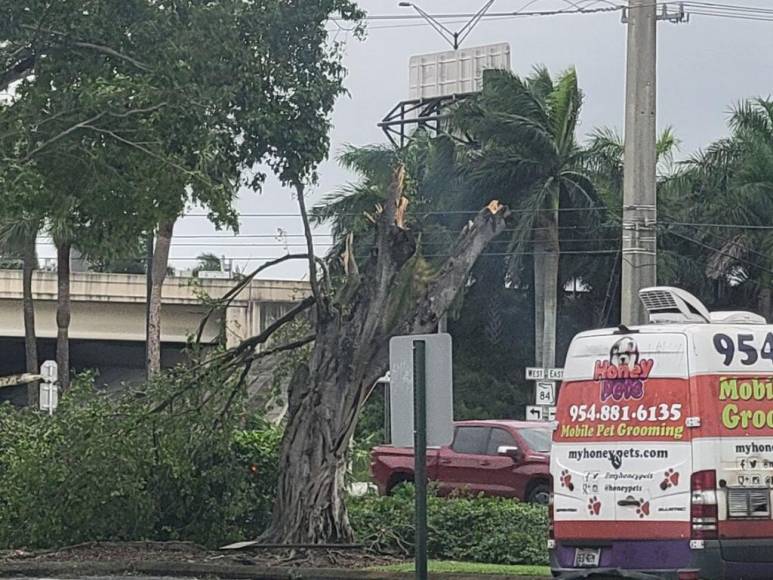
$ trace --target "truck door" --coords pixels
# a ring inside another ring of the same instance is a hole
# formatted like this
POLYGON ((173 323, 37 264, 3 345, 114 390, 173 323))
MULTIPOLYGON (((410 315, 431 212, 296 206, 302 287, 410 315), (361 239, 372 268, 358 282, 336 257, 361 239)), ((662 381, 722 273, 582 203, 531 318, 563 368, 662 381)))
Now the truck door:
POLYGON ((462 425, 455 428, 454 440, 450 448, 444 449, 439 457, 438 476, 438 482, 442 493, 449 493, 455 490, 467 490, 475 494, 486 491, 488 484, 484 475, 486 466, 490 464, 491 457, 486 454, 489 436, 491 429, 486 426, 462 425))

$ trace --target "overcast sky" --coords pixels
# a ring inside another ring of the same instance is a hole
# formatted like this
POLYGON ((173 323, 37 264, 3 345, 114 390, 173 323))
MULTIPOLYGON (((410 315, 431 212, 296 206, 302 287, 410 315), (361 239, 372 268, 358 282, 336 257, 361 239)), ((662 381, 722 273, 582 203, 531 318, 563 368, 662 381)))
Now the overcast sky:
MULTIPOLYGON (((681 155, 686 156, 727 132, 726 122, 731 106, 746 97, 769 96, 773 91, 773 22, 754 22, 694 15, 688 24, 659 23, 658 121, 660 128, 672 126, 681 142, 681 155)), ((510 43, 512 70, 526 75, 536 64, 545 64, 554 74, 575 65, 586 98, 579 128, 581 139, 596 127, 608 126, 621 131, 623 120, 625 69, 625 27, 617 13, 483 20, 465 42, 464 47, 500 42, 510 43)), ((406 22, 372 21, 366 40, 360 41, 341 31, 336 39, 346 42, 344 62, 349 72, 345 84, 350 94, 340 99, 334 111, 330 159, 320 167, 320 182, 308 197, 310 206, 351 178, 334 160, 344 144, 361 145, 386 141, 376 124, 397 101, 408 98, 408 63, 410 56, 446 50, 449 46, 428 26, 405 27, 406 22)), ((215 233, 203 218, 187 217, 178 224, 172 258, 193 258, 203 251, 239 258, 238 263, 252 269, 266 258, 286 253, 274 238, 185 238, 215 233)), ((297 213, 295 202, 289 193, 270 180, 261 194, 242 190, 238 208, 245 214, 297 213)), ((299 218, 244 217, 241 223, 241 235, 302 234, 299 218)), ((430 13, 473 12, 483 4, 483 0, 422 0, 416 2, 430 13)), ((397 7, 397 0, 361 0, 360 5, 371 14, 407 14, 411 9, 397 7)), ((264 277, 288 279, 306 277, 306 269, 301 263, 268 271, 264 277)), ((497 0, 491 11, 519 10, 528 0, 497 0)), ((527 10, 560 8, 567 5, 564 0, 535 0, 527 10)), ((739 0, 733 4, 771 8, 770 0, 739 0)), ((326 237, 318 237, 318 253, 324 253, 326 237)), ((287 239, 290 244, 303 244, 301 236, 287 239)), ((190 261, 176 261, 178 267, 192 266, 190 261)))

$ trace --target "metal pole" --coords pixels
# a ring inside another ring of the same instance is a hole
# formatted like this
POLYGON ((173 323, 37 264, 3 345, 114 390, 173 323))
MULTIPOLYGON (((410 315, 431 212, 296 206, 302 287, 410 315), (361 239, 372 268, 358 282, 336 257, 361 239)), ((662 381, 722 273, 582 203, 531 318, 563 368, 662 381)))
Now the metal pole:
POLYGON ((422 340, 416 340, 413 344, 414 417, 415 497, 415 516, 416 520, 415 549, 415 567, 417 580, 427 580, 428 576, 427 559, 427 475, 426 452, 427 435, 426 414, 426 343, 422 340))
POLYGON ((384 382, 383 385, 384 407, 384 444, 391 444, 391 397, 390 382, 384 382))
POLYGON ((641 288, 656 285, 656 96, 656 49, 657 11, 656 0, 630 0, 627 15, 627 66, 626 89, 622 258, 621 319, 625 325, 646 323, 646 315, 637 295, 641 288))

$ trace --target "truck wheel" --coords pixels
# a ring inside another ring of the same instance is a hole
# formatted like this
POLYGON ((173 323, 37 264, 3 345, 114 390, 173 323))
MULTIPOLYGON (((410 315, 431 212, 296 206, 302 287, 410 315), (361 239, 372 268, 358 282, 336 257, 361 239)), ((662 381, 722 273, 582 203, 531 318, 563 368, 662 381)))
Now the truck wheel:
POLYGON ((387 495, 392 495, 402 487, 408 484, 413 484, 413 479, 409 476, 406 475, 398 479, 393 483, 389 487, 387 491, 387 495))
POLYGON ((550 492, 548 484, 542 482, 534 485, 529 492, 527 498, 527 502, 543 505, 547 505, 549 502, 549 498, 550 492))

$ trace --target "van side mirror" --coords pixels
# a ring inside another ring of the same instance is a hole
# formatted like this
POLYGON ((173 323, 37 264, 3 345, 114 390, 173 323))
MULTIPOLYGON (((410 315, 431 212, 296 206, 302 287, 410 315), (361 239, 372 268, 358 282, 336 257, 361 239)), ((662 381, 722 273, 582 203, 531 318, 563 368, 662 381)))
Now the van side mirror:
POLYGON ((516 463, 520 463, 523 458, 523 454, 519 447, 512 445, 514 446, 499 446, 497 449, 497 454, 501 456, 510 457, 516 463))

